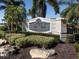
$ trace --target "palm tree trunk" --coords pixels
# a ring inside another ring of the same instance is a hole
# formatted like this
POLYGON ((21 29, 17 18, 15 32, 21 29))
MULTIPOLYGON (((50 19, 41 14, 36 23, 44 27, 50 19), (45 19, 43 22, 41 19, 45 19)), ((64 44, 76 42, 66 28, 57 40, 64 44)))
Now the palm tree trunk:
POLYGON ((47 6, 46 5, 44 0, 42 1, 43 0, 39 0, 37 6, 37 16, 40 17, 45 17, 46 15, 47 6))
POLYGON ((18 21, 16 21, 15 29, 16 27, 15 31, 19 30, 18 29, 17 26, 18 28, 18 21))
POLYGON ((10 27, 9 24, 7 25, 8 31, 10 31, 10 27))
POLYGON ((13 24, 11 21, 11 31, 14 31, 13 24))

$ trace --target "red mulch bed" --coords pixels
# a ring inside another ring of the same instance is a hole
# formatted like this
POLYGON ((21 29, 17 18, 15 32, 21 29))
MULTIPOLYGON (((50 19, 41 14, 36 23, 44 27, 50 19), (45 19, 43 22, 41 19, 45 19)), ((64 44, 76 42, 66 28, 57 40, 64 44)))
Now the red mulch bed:
MULTIPOLYGON (((77 59, 76 56, 76 52, 74 47, 70 44, 61 44, 61 43, 57 45, 54 49, 55 49, 57 54, 52 56, 50 56, 46 59, 77 59)), ((19 52, 19 54, 17 54, 7 57, 1 57, 0 59, 32 59, 30 55, 29 54, 30 49, 35 47, 29 47, 27 48, 21 49, 19 52)), ((35 58, 38 59, 40 58, 35 58)))

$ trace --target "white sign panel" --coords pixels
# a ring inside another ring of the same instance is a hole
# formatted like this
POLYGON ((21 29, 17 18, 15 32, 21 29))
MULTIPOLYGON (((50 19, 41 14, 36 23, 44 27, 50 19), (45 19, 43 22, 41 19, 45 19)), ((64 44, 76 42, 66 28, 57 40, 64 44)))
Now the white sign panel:
POLYGON ((50 23, 44 22, 43 22, 39 19, 38 19, 34 22, 29 23, 29 29, 33 31, 42 32, 50 31, 50 23))

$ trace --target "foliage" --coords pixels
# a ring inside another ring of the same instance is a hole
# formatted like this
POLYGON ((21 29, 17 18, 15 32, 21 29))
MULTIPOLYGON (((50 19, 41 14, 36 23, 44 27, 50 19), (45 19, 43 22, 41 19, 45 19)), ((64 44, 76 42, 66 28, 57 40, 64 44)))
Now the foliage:
POLYGON ((75 41, 78 42, 79 42, 79 33, 75 33, 75 41))
POLYGON ((77 42, 79 42, 79 33, 76 33, 72 34, 68 34, 68 38, 67 36, 68 39, 68 42, 72 43, 77 42))
POLYGON ((30 44, 28 42, 27 39, 28 38, 23 37, 21 38, 20 38, 15 41, 16 46, 20 47, 24 47, 30 44))
POLYGON ((75 0, 71 2, 71 0, 69 0, 67 5, 70 5, 68 7, 64 9, 61 13, 61 17, 64 17, 68 24, 69 23, 73 25, 77 25, 76 26, 78 25, 79 17, 79 13, 78 9, 79 7, 79 3, 78 5, 79 1, 77 0, 75 0), (75 3, 75 1, 76 1, 76 2, 75 3))
POLYGON ((75 39, 74 34, 67 34, 67 38, 69 43, 74 43, 75 41, 75 39))
POLYGON ((79 43, 75 43, 74 46, 77 52, 79 52, 79 43))
POLYGON ((4 38, 5 36, 5 32, 4 31, 0 31, 0 38, 4 38))
POLYGON ((59 5, 57 0, 49 0, 47 1, 49 5, 50 5, 54 8, 55 12, 55 13, 59 13, 59 5))
POLYGON ((30 45, 35 46, 42 47, 45 46, 43 47, 48 47, 52 45, 53 44, 57 43, 59 40, 54 37, 48 37, 50 36, 46 37, 48 36, 35 35, 28 35, 30 36, 20 38, 15 41, 15 43, 16 45, 21 47, 22 46, 26 46, 30 45))
POLYGON ((36 12, 36 10, 37 0, 32 0, 32 7, 33 8, 29 9, 29 15, 30 15, 33 17, 31 18, 35 18, 36 12))
POLYGON ((15 39, 16 41, 17 37, 15 38, 16 37, 11 37, 8 39, 8 43, 11 45, 14 45, 15 43, 15 39))
POLYGON ((25 34, 15 33, 6 33, 5 38, 6 36, 6 39, 10 37, 20 37, 25 36, 25 34))
POLYGON ((47 3, 54 8, 55 12, 58 13, 59 13, 59 5, 57 0, 32 0, 32 7, 29 11, 29 14, 33 17, 31 18, 40 17, 45 17, 46 15, 47 6, 46 3, 47 3))
POLYGON ((24 6, 26 5, 24 4, 23 0, 16 0, 18 1, 14 0, 1 0, 0 3, 1 3, 0 8, 0 9, 4 9, 5 11, 5 13, 4 18, 7 23, 8 32, 9 31, 18 31, 18 27, 17 29, 18 25, 21 29, 22 32, 22 22, 24 22, 26 18, 26 11, 24 6))
POLYGON ((5 36, 9 43, 10 44, 12 45, 15 44, 15 40, 17 39, 25 36, 24 34, 18 34, 12 33, 14 34, 6 34, 6 36, 5 36))
POLYGON ((40 33, 28 32, 19 32, 25 34, 26 36, 33 35, 39 35, 43 36, 54 37, 58 39, 60 36, 58 35, 53 34, 49 33, 40 33))
POLYGON ((2 31, 6 31, 7 30, 6 26, 0 26, 0 30, 2 31))

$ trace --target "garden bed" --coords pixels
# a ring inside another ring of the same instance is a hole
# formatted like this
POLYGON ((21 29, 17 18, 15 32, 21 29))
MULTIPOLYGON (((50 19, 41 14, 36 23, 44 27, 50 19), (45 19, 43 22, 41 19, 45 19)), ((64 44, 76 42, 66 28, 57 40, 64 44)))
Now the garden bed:
MULTIPOLYGON (((54 48, 52 49, 55 49, 57 54, 52 56, 50 56, 46 59, 76 59, 76 53, 74 47, 70 44, 59 44, 54 48)), ((19 51, 19 54, 17 54, 7 57, 2 58, 3 59, 32 59, 29 53, 30 49, 35 48, 37 47, 35 47, 31 46, 33 47, 24 48, 19 51)), ((37 58, 35 59, 39 59, 41 58, 37 58)), ((0 58, 0 59, 1 59, 1 58, 0 58)))

